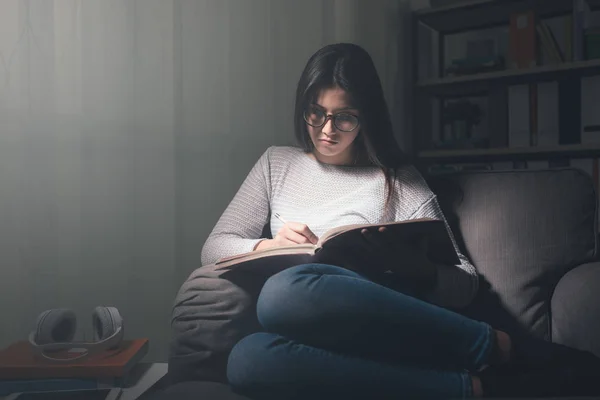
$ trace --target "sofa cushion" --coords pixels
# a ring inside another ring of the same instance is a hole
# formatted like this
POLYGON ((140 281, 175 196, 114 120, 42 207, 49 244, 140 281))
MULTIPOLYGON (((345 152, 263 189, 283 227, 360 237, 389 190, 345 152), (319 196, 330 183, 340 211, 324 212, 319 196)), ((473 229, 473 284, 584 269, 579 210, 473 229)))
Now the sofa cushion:
POLYGON ((432 190, 438 195, 440 204, 463 250, 498 297, 501 304, 525 328, 539 337, 550 339, 550 325, 549 312, 551 295, 561 277, 576 266, 596 258, 597 205, 596 194, 590 176, 577 169, 566 168, 551 170, 480 171, 454 173, 427 177, 432 190))

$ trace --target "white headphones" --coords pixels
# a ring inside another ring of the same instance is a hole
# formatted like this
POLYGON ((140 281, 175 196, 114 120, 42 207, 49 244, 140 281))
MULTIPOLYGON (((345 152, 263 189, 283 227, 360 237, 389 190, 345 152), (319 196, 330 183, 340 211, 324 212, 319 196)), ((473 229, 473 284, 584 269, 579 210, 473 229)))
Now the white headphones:
POLYGON ((47 310, 38 316, 35 329, 29 334, 29 341, 36 354, 54 362, 71 362, 75 360, 79 360, 92 354, 117 347, 122 341, 124 336, 123 320, 118 310, 114 307, 107 307, 99 306, 94 309, 92 316, 94 337, 94 342, 72 342, 76 332, 77 322, 76 315, 72 310, 63 308, 47 310), (74 357, 66 358, 55 358, 45 353, 66 350, 71 348, 84 349, 83 353, 74 357))

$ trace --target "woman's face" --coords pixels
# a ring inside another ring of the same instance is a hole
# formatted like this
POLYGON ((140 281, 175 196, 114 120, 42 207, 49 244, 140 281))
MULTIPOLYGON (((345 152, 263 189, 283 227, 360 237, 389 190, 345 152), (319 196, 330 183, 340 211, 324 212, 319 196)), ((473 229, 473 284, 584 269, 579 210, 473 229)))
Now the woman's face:
POLYGON ((319 127, 312 126, 307 122, 307 130, 314 146, 313 154, 320 161, 329 164, 343 165, 352 164, 354 160, 353 143, 359 132, 361 126, 357 124, 359 111, 351 105, 347 93, 342 89, 335 87, 321 91, 315 103, 309 106, 306 116, 311 121, 322 121, 323 116, 337 115, 336 125, 333 118, 329 118, 323 126, 319 127))

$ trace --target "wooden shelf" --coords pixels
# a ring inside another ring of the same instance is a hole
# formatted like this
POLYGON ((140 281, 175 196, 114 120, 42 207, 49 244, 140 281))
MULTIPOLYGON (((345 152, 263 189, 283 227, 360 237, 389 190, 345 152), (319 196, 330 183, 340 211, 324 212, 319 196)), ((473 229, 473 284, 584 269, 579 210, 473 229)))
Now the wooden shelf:
POLYGON ((418 153, 419 159, 437 162, 454 162, 458 161, 471 162, 487 162, 495 160, 528 160, 556 158, 588 158, 600 156, 600 143, 598 144, 576 144, 541 147, 528 147, 477 149, 453 150, 439 150, 423 151, 418 153))
POLYGON ((467 92, 475 92, 485 90, 492 85, 499 84, 517 84, 556 80, 566 75, 573 74, 580 76, 600 74, 600 59, 595 59, 591 60, 579 61, 547 65, 523 69, 510 69, 470 75, 446 77, 422 80, 417 82, 417 87, 427 91, 439 94, 447 94, 454 91, 467 92))
MULTIPOLYGON (((416 11, 416 18, 423 24, 443 34, 459 33, 464 31, 488 28, 493 26, 508 25, 510 15, 515 12, 520 12, 531 9, 535 9, 538 15, 543 18, 548 18, 565 14, 572 11, 573 4, 572 0, 468 0, 455 4, 441 7, 421 9, 416 11)), ((600 6, 600 0, 587 0, 593 10, 600 6)))
MULTIPOLYGON (((512 85, 558 81, 560 94, 559 105, 561 116, 559 129, 561 140, 568 143, 578 142, 580 126, 574 99, 579 99, 579 79, 586 76, 600 75, 600 59, 579 61, 570 61, 558 64, 550 64, 524 69, 513 68, 470 75, 425 79, 414 81, 414 111, 415 125, 414 142, 417 148, 433 128, 431 98, 439 97, 488 96, 490 110, 489 119, 490 138, 496 138, 491 142, 498 146, 503 145, 505 141, 497 139, 505 136, 507 130, 508 110, 507 86, 512 85)), ((417 10, 413 18, 417 24, 426 25, 436 32, 441 45, 445 35, 509 25, 511 14, 533 10, 538 17, 543 19, 568 15, 573 12, 573 0, 466 0, 448 6, 417 10)), ((418 151, 414 154, 419 161, 425 163, 485 163, 501 161, 558 160, 568 158, 600 158, 600 143, 594 144, 567 144, 543 147, 539 146, 533 147, 418 151)), ((586 0, 592 10, 600 10, 600 0, 586 0)), ((415 63, 413 72, 417 77, 419 65, 415 63)), ((414 30, 416 39, 419 31, 414 30)), ((443 59, 443 52, 438 56, 443 59)))

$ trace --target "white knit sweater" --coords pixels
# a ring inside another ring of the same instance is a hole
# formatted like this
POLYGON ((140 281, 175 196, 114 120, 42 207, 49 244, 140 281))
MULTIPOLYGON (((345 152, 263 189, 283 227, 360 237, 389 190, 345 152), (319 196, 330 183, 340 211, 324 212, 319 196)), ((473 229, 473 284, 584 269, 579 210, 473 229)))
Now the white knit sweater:
MULTIPOLYGON (((427 217, 446 220, 433 193, 417 170, 411 166, 401 169, 397 175, 390 211, 384 213, 386 186, 384 173, 376 167, 337 166, 323 163, 311 157, 298 148, 273 146, 268 148, 259 159, 222 215, 203 246, 201 260, 203 265, 211 264, 223 257, 251 251, 260 239, 264 225, 269 223, 274 236, 284 223, 271 215, 278 212, 285 220, 304 223, 319 237, 330 228, 347 224, 381 223, 427 217)), ((459 308, 469 304, 478 289, 478 277, 474 267, 455 245, 461 264, 454 266, 438 266, 438 281, 436 287, 426 295, 426 300, 445 307, 459 308)))

